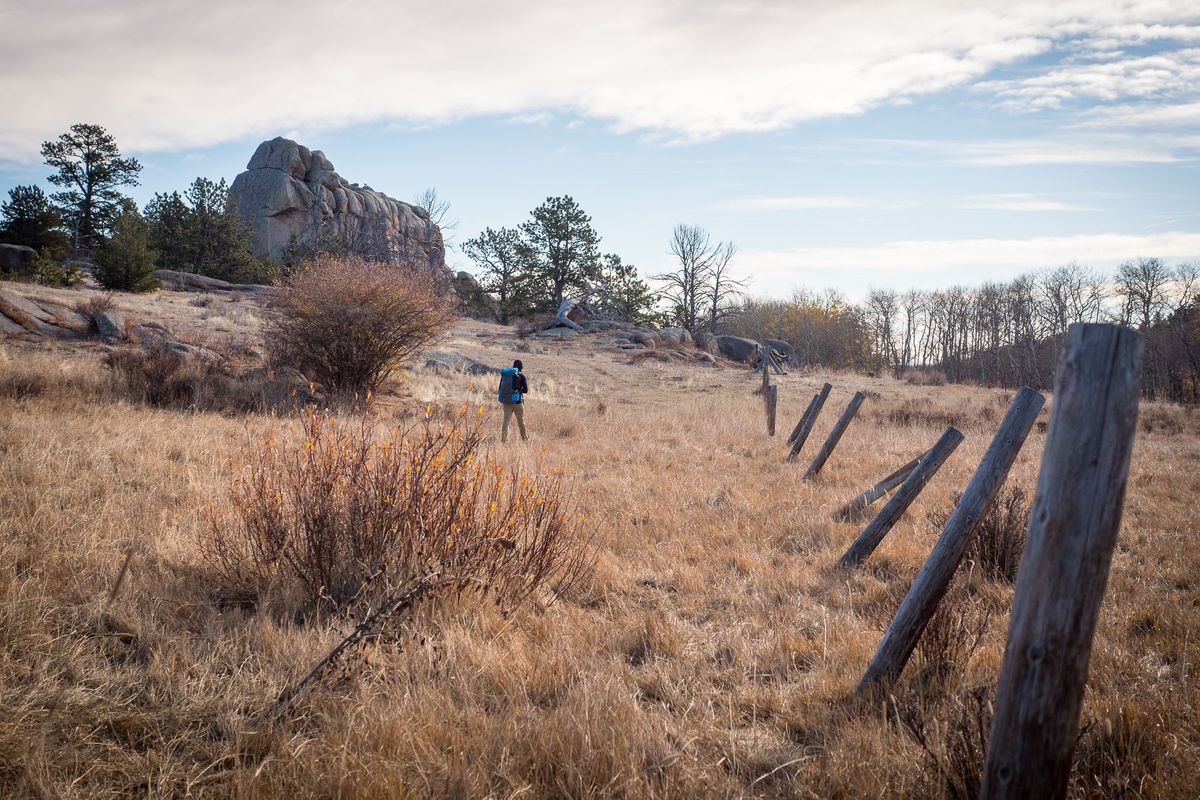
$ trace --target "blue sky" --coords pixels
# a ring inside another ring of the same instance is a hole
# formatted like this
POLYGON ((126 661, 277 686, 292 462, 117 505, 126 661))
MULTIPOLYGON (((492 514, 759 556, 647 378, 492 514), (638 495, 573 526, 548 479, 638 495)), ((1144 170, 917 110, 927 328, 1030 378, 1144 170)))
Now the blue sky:
MULTIPOLYGON (((430 185, 451 203, 458 241, 489 225, 517 225, 546 195, 572 194, 592 215, 606 251, 616 252, 649 274, 668 267, 667 240, 674 223, 698 224, 740 248, 735 263, 756 294, 785 295, 795 288, 835 288, 856 297, 872 286, 929 288, 1003 277, 1072 260, 1103 268, 1139 255, 1200 260, 1200 5, 1153 2, 968 3, 958 2, 750 2, 468 3, 298 2, 180 6, 174 14, 151 2, 15 2, 0 8, 0 46, 11 56, 0 74, 0 92, 10 110, 0 122, 0 191, 46 178, 37 147, 77 120, 104 124, 145 167, 135 198, 184 187, 196 175, 233 180, 260 140, 284 134, 326 154, 342 175, 408 201, 430 185)), ((471 268, 460 253, 449 253, 451 265, 471 268)))

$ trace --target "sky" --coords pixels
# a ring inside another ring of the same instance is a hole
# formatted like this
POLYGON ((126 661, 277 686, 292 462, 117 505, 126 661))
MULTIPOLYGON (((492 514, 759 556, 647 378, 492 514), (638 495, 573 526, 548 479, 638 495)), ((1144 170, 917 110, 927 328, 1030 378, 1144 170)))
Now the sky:
MULTIPOLYGON (((325 153, 342 176, 407 201, 432 185, 450 205, 458 242, 489 226, 519 225, 546 196, 569 194, 591 215, 605 252, 616 252, 647 276, 671 268, 668 241, 674 224, 695 224, 738 246, 734 269, 760 297, 833 288, 856 299, 873 287, 936 288, 1008 277, 1073 261, 1105 269, 1131 257, 1159 256, 1171 263, 1200 260, 1200 2, 1150 0, 1037 2, 730 0, 608 0, 601 2, 334 0, 166 2, 159 0, 4 0, 0 7, 0 98, 0 193, 22 183, 48 184, 38 148, 77 121, 101 124, 145 166, 134 199, 183 188, 196 176, 233 180, 260 141, 282 134, 325 153)), ((447 262, 471 270, 469 260, 452 248, 447 262)))

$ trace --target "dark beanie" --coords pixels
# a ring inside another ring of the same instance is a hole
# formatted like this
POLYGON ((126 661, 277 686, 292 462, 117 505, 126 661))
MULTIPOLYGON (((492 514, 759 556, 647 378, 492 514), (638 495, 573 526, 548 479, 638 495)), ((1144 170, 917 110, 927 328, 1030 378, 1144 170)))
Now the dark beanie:
POLYGON ((519 371, 523 369, 523 365, 522 360, 518 359, 513 361, 513 367, 519 371))

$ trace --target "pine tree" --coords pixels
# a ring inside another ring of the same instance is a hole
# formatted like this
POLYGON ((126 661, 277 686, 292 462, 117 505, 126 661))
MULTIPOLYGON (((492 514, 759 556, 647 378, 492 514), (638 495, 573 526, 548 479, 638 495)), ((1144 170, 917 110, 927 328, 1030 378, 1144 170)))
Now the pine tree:
POLYGON ((653 310, 658 298, 645 281, 641 279, 634 265, 624 263, 617 254, 606 254, 603 258, 603 265, 600 281, 600 299, 598 303, 600 310, 614 319, 639 324, 659 324, 663 315, 653 310))
POLYGON ((136 159, 122 157, 114 139, 100 125, 76 124, 56 140, 43 143, 41 153, 47 165, 58 171, 47 179, 64 190, 51 196, 72 236, 72 244, 77 250, 91 250, 108 231, 121 211, 124 197, 118 190, 124 186, 137 186, 141 165, 136 159))
POLYGON ((157 255, 150 243, 151 235, 150 226, 131 203, 127 203, 116 216, 111 224, 112 236, 101 243, 95 253, 95 277, 104 288, 112 290, 142 292, 156 288, 158 283, 152 276, 157 255))
POLYGON ((600 274, 599 237, 592 227, 590 218, 569 195, 549 198, 531 213, 531 218, 520 227, 523 240, 521 250, 522 258, 528 262, 533 297, 546 311, 556 310, 568 292, 586 288, 600 274))
POLYGON ((484 290, 493 294, 498 302, 501 323, 508 324, 510 318, 530 313, 533 309, 530 294, 528 261, 523 257, 521 236, 517 230, 510 228, 493 229, 489 227, 474 238, 468 240, 462 244, 462 251, 480 268, 480 284, 484 290))
POLYGON ((61 230, 61 216, 51 205, 45 193, 37 185, 19 185, 9 191, 9 201, 0 205, 0 242, 28 246, 40 251, 55 253, 63 251, 68 247, 69 240, 61 230))

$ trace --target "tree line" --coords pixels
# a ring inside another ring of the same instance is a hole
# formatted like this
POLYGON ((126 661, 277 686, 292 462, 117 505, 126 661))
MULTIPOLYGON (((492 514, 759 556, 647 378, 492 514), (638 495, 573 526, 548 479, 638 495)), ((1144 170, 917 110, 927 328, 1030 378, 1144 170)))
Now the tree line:
POLYGON ((33 275, 47 283, 71 284, 83 277, 78 265, 90 261, 97 281, 107 289, 138 291, 154 288, 153 270, 161 268, 198 273, 235 282, 269 281, 276 270, 273 264, 252 254, 250 231, 229 201, 227 183, 199 177, 182 192, 156 193, 141 211, 124 190, 138 185, 142 166, 136 158, 123 156, 114 138, 100 125, 76 124, 56 139, 42 143, 43 162, 54 171, 46 179, 60 190, 48 195, 37 185, 19 185, 10 190, 8 201, 0 204, 0 242, 28 246, 38 251, 33 275))
POLYGON ((1107 273, 1074 263, 973 287, 957 286, 935 291, 874 289, 859 303, 850 303, 833 291, 821 297, 802 292, 787 301, 753 300, 742 304, 728 331, 745 335, 772 333, 791 342, 805 364, 873 370, 889 369, 898 376, 925 369, 949 381, 1013 388, 1024 385, 1047 389, 1051 387, 1067 327, 1076 322, 1115 322, 1139 329, 1147 339, 1142 385, 1146 396, 1190 403, 1200 401, 1200 263, 1169 264, 1160 258, 1135 258, 1107 273))

